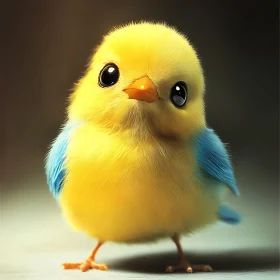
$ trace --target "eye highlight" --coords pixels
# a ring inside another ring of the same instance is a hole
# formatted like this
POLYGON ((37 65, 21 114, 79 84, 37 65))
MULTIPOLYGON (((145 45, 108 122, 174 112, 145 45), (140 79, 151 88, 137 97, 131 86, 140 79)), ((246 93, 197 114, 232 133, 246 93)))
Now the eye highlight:
POLYGON ((119 72, 119 68, 114 63, 110 63, 106 65, 105 65, 103 69, 101 71, 99 75, 99 85, 102 87, 108 87, 112 86, 118 82, 120 73, 119 72))
POLYGON ((187 100, 188 95, 187 84, 181 81, 174 84, 175 85, 171 88, 170 95, 170 99, 173 104, 177 107, 180 108, 184 106, 187 100))

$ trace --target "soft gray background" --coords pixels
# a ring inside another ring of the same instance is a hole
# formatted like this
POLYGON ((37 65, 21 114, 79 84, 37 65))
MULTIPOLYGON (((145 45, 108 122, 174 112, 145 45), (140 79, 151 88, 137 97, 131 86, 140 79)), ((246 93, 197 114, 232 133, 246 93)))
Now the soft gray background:
POLYGON ((2 121, 4 132, 1 138, 4 148, 1 154, 1 220, 0 279, 113 279, 177 278, 200 279, 276 279, 279 274, 279 145, 278 117, 279 95, 278 81, 279 43, 278 26, 279 12, 278 1, 150 1, 117 1, 53 0, 28 1, 1 1, 1 7, 4 35, 1 39, 1 101, 3 116, 2 121), (113 26, 138 19, 150 19, 169 22, 188 35, 200 54, 205 71, 207 84, 206 98, 208 122, 229 145, 242 195, 240 199, 230 198, 231 204, 245 216, 241 226, 233 227, 219 223, 193 236, 184 238, 183 245, 192 262, 210 263, 217 272, 211 274, 167 275, 163 273, 165 265, 177 262, 175 247, 169 239, 152 245, 128 246, 108 243, 100 251, 96 260, 110 264, 109 272, 90 271, 84 274, 77 271, 63 271, 59 266, 62 261, 80 261, 86 257, 96 242, 72 231, 61 217, 59 209, 49 192, 45 180, 43 166, 44 156, 51 140, 57 135, 59 127, 63 121, 66 99, 74 82, 81 76, 92 49, 113 26))

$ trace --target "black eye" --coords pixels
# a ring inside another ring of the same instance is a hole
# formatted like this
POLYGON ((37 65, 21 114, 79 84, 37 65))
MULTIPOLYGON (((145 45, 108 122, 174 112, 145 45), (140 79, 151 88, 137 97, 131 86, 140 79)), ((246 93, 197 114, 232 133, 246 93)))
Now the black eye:
POLYGON ((175 106, 179 108, 184 106, 187 100, 188 95, 187 86, 184 82, 178 82, 171 88, 170 95, 170 99, 175 106))
POLYGON ((115 64, 111 63, 106 65, 105 65, 103 69, 101 71, 99 75, 99 85, 102 87, 109 87, 117 83, 117 82, 119 78, 119 70, 117 66, 115 64))

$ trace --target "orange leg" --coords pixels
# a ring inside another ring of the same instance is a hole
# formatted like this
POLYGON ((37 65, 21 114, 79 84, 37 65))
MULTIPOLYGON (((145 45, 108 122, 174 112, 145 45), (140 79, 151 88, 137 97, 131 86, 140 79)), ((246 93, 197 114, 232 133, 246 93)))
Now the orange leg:
POLYGON ((95 263, 95 257, 98 250, 101 246, 104 243, 100 241, 99 241, 95 248, 93 250, 89 257, 83 262, 77 263, 64 263, 61 265, 65 268, 63 269, 75 269, 79 268, 82 272, 84 272, 90 269, 107 270, 109 270, 108 269, 107 265, 103 264, 99 264, 95 263))
POLYGON ((173 235, 172 239, 175 243, 177 247, 180 259, 180 261, 178 265, 170 266, 167 267, 166 272, 173 272, 182 270, 188 273, 192 273, 194 271, 202 271, 209 272, 213 271, 210 265, 190 265, 190 264, 186 259, 183 252, 179 239, 178 235, 176 234, 173 235))

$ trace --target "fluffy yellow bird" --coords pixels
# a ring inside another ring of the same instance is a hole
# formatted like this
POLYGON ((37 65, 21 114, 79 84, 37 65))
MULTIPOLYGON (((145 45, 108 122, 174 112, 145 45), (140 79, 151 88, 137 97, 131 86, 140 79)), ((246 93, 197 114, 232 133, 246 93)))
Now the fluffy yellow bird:
POLYGON ((169 273, 180 269, 190 273, 194 270, 211 271, 211 265, 191 265, 184 256, 179 240, 179 235, 190 233, 219 220, 234 224, 240 222, 240 216, 222 203, 224 191, 228 189, 238 195, 233 169, 224 145, 212 129, 207 128, 204 110, 204 78, 202 68, 196 52, 185 36, 173 28, 166 25, 147 22, 131 23, 116 29, 104 37, 103 41, 93 55, 86 73, 78 83, 70 99, 67 119, 58 136, 53 143, 48 154, 46 164, 46 174, 50 190, 59 202, 64 216, 73 228, 99 240, 97 246, 85 261, 78 263, 63 263, 65 269, 79 268, 83 271, 93 268, 107 271, 107 265, 95 263, 95 256, 100 246, 107 241, 123 243, 132 243, 153 241, 165 237, 171 237, 176 244, 180 257, 180 264, 166 267, 169 273))

